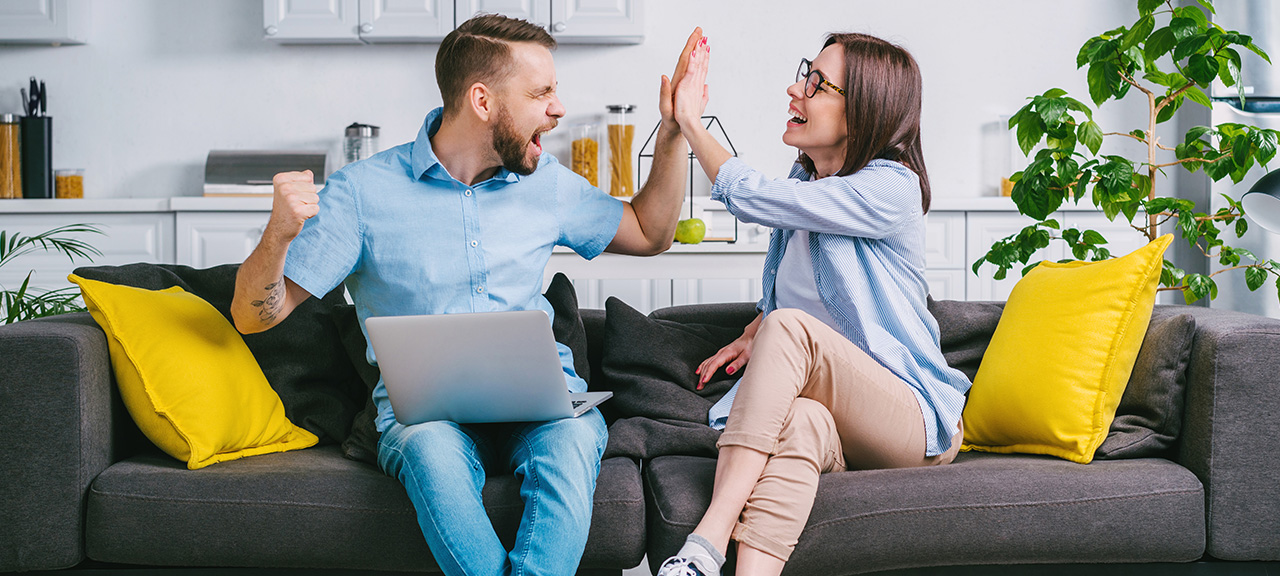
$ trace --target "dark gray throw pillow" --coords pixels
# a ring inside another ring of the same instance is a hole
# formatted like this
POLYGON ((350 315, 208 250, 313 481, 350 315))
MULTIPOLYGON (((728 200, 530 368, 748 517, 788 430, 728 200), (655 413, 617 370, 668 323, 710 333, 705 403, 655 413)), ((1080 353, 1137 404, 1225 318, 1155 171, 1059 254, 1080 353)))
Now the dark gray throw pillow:
POLYGON ((1163 315, 1158 307, 1149 325, 1128 383, 1107 437, 1095 453, 1095 459, 1112 459, 1166 457, 1174 446, 1180 432, 1185 399, 1186 375, 1196 326, 1194 318, 1190 314, 1163 315))
POLYGON ((736 383, 739 375, 726 375, 721 367, 701 391, 696 388, 698 376, 694 371, 701 362, 738 337, 749 317, 737 326, 726 326, 667 320, 643 315, 620 300, 611 297, 607 300, 602 365, 605 383, 595 388, 614 392, 614 397, 600 407, 611 425, 609 443, 604 457, 623 456, 646 458, 675 454, 715 456, 715 442, 719 434, 707 425, 708 410, 736 383))
MULTIPOLYGON (((340 287, 323 297, 307 299, 276 327, 260 333, 243 335, 243 339, 272 387, 280 397, 289 421, 319 436, 321 444, 337 443, 347 437, 353 417, 364 403, 365 390, 355 366, 344 351, 339 328, 334 319, 335 311, 349 308, 340 287)), ((152 290, 159 290, 176 286, 205 300, 231 322, 230 305, 234 295, 236 275, 239 265, 226 265, 203 269, 177 265, 138 263, 129 265, 82 267, 75 270, 75 274, 88 279, 152 290)))
MULTIPOLYGON (((375 426, 377 409, 372 400, 372 392, 380 377, 378 369, 368 364, 366 357, 366 342, 355 314, 353 310, 339 318, 346 355, 359 365, 365 388, 364 407, 355 417, 350 434, 342 445, 344 456, 350 459, 377 465, 377 448, 380 435, 375 426)), ((552 307, 554 315, 552 326, 556 341, 569 347, 573 355, 575 372, 586 381, 590 378, 590 367, 587 349, 587 335, 579 312, 575 289, 570 280, 562 273, 556 273, 544 295, 552 307)))

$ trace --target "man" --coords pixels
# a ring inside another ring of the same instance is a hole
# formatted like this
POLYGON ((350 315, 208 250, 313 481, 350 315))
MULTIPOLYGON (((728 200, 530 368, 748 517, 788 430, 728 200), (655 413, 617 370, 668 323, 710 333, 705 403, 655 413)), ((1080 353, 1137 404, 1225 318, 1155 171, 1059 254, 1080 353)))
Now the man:
MULTIPOLYGON (((541 290, 543 271, 554 245, 567 245, 587 259, 605 251, 652 256, 669 248, 683 198, 686 146, 671 112, 672 82, 663 76, 660 97, 661 122, 652 175, 629 205, 604 194, 542 152, 541 138, 566 113, 557 96, 552 36, 529 22, 491 15, 469 19, 444 39, 436 58, 436 75, 445 106, 429 113, 417 139, 335 172, 318 195, 310 172, 277 174, 271 218, 260 244, 239 270, 232 313, 241 333, 259 332, 280 323, 305 298, 327 293, 345 281, 361 321, 373 316, 539 309, 553 313, 541 290)), ((446 420, 406 426, 397 423, 382 382, 372 394, 378 407, 379 467, 404 483, 431 551, 446 575, 574 574, 585 547, 595 484, 607 430, 598 411, 551 422, 464 426, 446 420), (505 550, 482 507, 481 492, 487 472, 517 474, 525 507, 513 551, 505 550)), ((574 373, 570 349, 558 345, 567 385, 571 392, 585 392, 586 383, 574 373)))

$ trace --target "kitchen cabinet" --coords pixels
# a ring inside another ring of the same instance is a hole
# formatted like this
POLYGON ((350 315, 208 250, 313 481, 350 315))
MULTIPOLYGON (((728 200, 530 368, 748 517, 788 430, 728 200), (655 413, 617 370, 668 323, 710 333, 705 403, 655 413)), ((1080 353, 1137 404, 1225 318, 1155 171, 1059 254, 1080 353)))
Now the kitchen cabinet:
POLYGON ((18 288, 28 272, 33 272, 30 287, 41 291, 71 286, 66 277, 78 266, 119 265, 141 262, 157 262, 172 263, 174 259, 174 217, 172 213, 152 210, 149 202, 136 202, 131 206, 110 206, 111 201, 87 201, 80 211, 68 213, 57 210, 67 203, 82 202, 78 200, 4 200, 6 212, 0 215, 0 229, 9 234, 36 235, 60 226, 76 223, 95 224, 103 231, 103 235, 83 234, 75 236, 101 251, 103 255, 93 257, 93 262, 79 258, 73 263, 62 253, 37 251, 15 259, 0 269, 0 284, 11 291, 18 288), (10 203, 22 202, 26 210, 10 211, 10 203))
POLYGON ((84 44, 87 40, 90 24, 91 7, 88 0, 4 0, 0 5, 0 44, 51 44, 55 46, 65 44, 84 44))
MULTIPOLYGON (((987 252, 994 242, 1014 234, 1033 222, 1030 218, 1013 212, 968 212, 966 226, 966 251, 969 265, 987 252)), ((1093 229, 1103 235, 1109 242, 1105 245, 1113 256, 1122 256, 1146 245, 1146 238, 1135 231, 1121 218, 1114 222, 1107 220, 1103 214, 1092 210, 1062 210, 1053 216, 1063 228, 1093 229)), ((1007 300, 1014 286, 1022 276, 1021 266, 1009 270, 1005 280, 994 280, 995 266, 984 263, 977 275, 970 273, 966 276, 965 300, 1007 300)), ((1030 262, 1045 260, 1055 261, 1073 257, 1062 242, 1054 241, 1048 247, 1037 252, 1030 262)))
POLYGON ((559 43, 572 44, 578 43, 595 44, 637 44, 643 42, 643 0, 458 0, 457 24, 479 13, 495 13, 527 20, 546 28, 559 43))
POLYGON ((561 43, 640 43, 643 39, 643 0, 264 0, 264 35, 269 40, 284 43, 368 43, 391 42, 439 42, 458 24, 480 13, 495 13, 527 20, 545 28, 561 43))
MULTIPOLYGON (((271 198, 218 198, 176 197, 167 199, 75 200, 1 200, 0 230, 32 234, 72 222, 104 224, 109 236, 86 238, 106 253, 95 264, 150 262, 176 263, 199 268, 242 262, 258 244, 270 214, 271 198)), ((605 253, 589 262, 566 248, 555 249, 544 271, 544 288, 556 272, 564 272, 573 281, 581 307, 602 309, 607 298, 614 295, 644 313, 666 306, 706 303, 756 301, 761 297, 761 275, 769 236, 743 223, 737 243, 678 244, 662 255, 642 258, 605 253)), ((996 241, 1017 232, 1032 221, 1017 213, 1009 199, 978 198, 974 199, 937 199, 925 222, 925 274, 931 296, 937 300, 1004 300, 1021 277, 1019 269, 1011 270, 1006 280, 994 281, 994 266, 984 265, 975 276, 969 266, 996 241)), ((1146 240, 1123 222, 1115 223, 1088 207, 1070 207, 1054 215, 1063 226, 1095 229, 1105 236, 1112 254, 1123 255, 1144 245, 1146 240)), ((35 283, 44 288, 66 287, 65 276, 76 266, 61 255, 30 255, 18 260, 0 278, 0 284, 15 287, 28 270, 36 269, 35 283)), ((1070 255, 1056 242, 1036 257, 1057 261, 1070 255)))
POLYGON ((266 228, 269 213, 255 212, 184 212, 176 212, 175 224, 176 230, 176 263, 197 268, 206 268, 223 264, 243 262, 257 246, 266 228))

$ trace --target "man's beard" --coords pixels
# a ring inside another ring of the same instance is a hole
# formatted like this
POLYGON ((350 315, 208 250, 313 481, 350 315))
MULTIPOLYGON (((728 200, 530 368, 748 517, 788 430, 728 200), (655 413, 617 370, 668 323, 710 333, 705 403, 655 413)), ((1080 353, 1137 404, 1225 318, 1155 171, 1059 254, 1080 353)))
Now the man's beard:
MULTIPOLYGON (((500 108, 497 113, 497 122, 493 130, 492 138, 494 147, 498 154, 505 169, 520 175, 530 175, 537 169, 539 157, 528 158, 527 148, 531 141, 531 137, 527 137, 518 133, 514 120, 508 111, 504 108, 500 108)), ((556 125, 552 124, 548 131, 556 125)))

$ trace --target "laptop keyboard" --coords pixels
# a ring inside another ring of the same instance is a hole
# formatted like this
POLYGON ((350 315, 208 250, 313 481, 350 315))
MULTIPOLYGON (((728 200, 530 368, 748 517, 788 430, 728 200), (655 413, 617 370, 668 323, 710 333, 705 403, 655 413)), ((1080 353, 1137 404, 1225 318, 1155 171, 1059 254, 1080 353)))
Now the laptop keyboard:
POLYGON ((572 408, 575 409, 586 403, 586 401, 584 400, 573 400, 572 403, 572 408))

